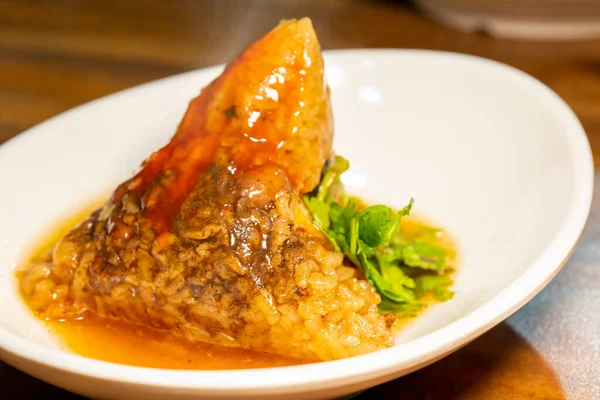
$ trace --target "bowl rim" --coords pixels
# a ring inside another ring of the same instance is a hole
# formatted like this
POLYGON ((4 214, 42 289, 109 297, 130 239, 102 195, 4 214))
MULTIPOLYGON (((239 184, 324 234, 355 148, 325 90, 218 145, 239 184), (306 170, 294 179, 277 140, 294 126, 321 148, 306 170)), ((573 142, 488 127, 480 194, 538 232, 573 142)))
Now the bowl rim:
MULTIPOLYGON (((505 319, 534 297, 559 271, 571 254, 585 226, 590 211, 593 192, 594 172, 592 153, 585 131, 573 111, 557 94, 537 79, 515 68, 499 62, 476 56, 443 51, 403 49, 359 49, 325 51, 325 60, 348 57, 381 59, 400 54, 438 59, 472 68, 486 69, 490 72, 511 79, 533 95, 539 103, 550 110, 556 118, 563 122, 577 190, 572 193, 567 213, 560 228, 535 261, 515 280, 494 297, 471 312, 443 327, 416 339, 379 351, 345 359, 305 365, 246 370, 200 371, 157 369, 124 365, 97 360, 30 342, 0 327, 0 354, 5 353, 11 356, 5 358, 26 360, 58 371, 126 384, 178 389, 222 392, 242 394, 250 390, 264 393, 299 392, 308 384, 322 390, 393 375, 402 370, 411 371, 431 363, 468 343, 505 319)), ((11 149, 51 120, 62 118, 103 101, 110 101, 112 97, 132 92, 141 88, 203 71, 207 73, 222 69, 223 64, 171 76, 128 89, 91 101, 60 114, 30 129, 5 143, 0 149, 0 154, 11 149)))

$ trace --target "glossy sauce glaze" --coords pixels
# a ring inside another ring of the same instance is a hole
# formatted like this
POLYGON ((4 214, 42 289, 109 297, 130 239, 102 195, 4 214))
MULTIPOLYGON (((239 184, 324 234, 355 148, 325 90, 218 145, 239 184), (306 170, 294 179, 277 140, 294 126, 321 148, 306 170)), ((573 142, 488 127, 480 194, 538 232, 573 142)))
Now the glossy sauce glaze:
MULTIPOLYGON (((89 311, 72 318, 51 319, 44 321, 52 334, 56 335, 60 343, 74 353, 95 359, 122 364, 153 368, 203 370, 247 369, 286 366, 310 363, 311 361, 261 352, 236 348, 231 348, 204 343, 194 343, 170 333, 125 322, 99 317, 89 311)), ((51 262, 53 249, 56 243, 75 226, 102 204, 95 202, 53 228, 34 250, 26 266, 36 262, 51 262)), ((416 217, 410 216, 403 219, 401 231, 404 238, 409 239, 423 234, 424 229, 429 230, 429 221, 420 216, 416 217)), ((434 235, 431 240, 431 244, 450 249, 456 248, 453 241, 446 233, 434 235)), ((397 319, 395 328, 399 329, 414 318, 407 317, 397 319)), ((434 303, 433 297, 422 299, 425 303, 434 303)), ((23 295, 25 302, 29 302, 28 296, 23 295)), ((23 273, 17 272, 17 278, 21 278, 23 273)))
MULTIPOLYGON (((284 23, 253 44, 229 64, 220 76, 203 89, 199 95, 191 101, 175 135, 167 145, 150 156, 136 175, 118 187, 108 203, 119 206, 129 195, 141 199, 143 216, 161 233, 170 230, 179 208, 210 165, 219 165, 233 175, 253 167, 268 164, 280 166, 288 175, 294 190, 300 194, 308 192, 318 184, 318 172, 329 155, 332 137, 332 118, 327 89, 323 81, 323 64, 318 43, 313 31, 302 26, 310 22, 302 20, 296 24, 284 23)), ((123 240, 127 239, 134 232, 123 232, 123 240)), ((118 216, 114 218, 115 226, 119 226, 118 216)))

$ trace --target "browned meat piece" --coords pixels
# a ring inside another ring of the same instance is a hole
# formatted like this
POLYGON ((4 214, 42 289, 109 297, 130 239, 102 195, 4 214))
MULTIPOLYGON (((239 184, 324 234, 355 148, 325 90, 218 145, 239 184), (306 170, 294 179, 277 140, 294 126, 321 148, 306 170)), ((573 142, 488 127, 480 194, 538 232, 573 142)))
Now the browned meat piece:
POLYGON ((357 278, 355 269, 343 266, 342 258, 314 226, 300 196, 316 187, 325 160, 331 155, 332 119, 319 45, 309 19, 286 21, 248 48, 191 102, 177 132, 168 145, 151 155, 138 174, 117 188, 108 202, 70 233, 55 248, 52 265, 38 266, 38 274, 23 280, 25 294, 36 295, 36 275, 52 280, 51 290, 60 290, 60 295, 39 303, 38 311, 51 319, 87 311, 161 329, 195 340, 254 349, 318 360, 341 358, 392 345, 393 340, 383 317, 377 314, 378 295, 366 281, 357 278))

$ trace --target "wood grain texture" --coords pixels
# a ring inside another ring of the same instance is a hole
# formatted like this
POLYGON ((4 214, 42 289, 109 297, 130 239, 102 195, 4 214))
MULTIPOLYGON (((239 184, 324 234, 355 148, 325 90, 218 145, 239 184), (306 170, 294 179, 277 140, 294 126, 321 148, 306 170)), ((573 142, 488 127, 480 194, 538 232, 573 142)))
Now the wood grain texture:
MULTIPOLYGON (((317 0, 107 1, 0 1, 0 143, 36 124, 70 108, 113 92, 169 75, 227 61, 251 41, 267 31, 282 18, 308 16, 312 18, 324 48, 386 47, 435 49, 472 54, 498 60, 530 73, 554 89, 576 112, 589 136, 597 165, 600 159, 600 41, 556 42, 519 42, 453 32, 425 19, 402 1, 350 0, 317 0)), ((358 399, 599 399, 600 392, 600 200, 594 200, 589 223, 574 254, 557 278, 533 300, 505 322, 466 347, 431 366, 362 394, 358 399)), ((0 384, 10 400, 42 396, 69 399, 78 397, 45 384, 0 363, 0 384)), ((600 188, 598 178, 594 187, 600 188)))

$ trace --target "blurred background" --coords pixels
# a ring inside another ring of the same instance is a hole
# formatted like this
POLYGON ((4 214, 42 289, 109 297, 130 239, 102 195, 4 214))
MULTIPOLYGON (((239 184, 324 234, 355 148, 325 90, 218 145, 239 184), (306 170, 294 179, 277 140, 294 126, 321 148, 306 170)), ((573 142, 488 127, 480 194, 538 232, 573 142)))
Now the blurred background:
POLYGON ((4 140, 53 115, 89 100, 141 83, 180 72, 225 62, 283 18, 307 16, 312 18, 324 49, 382 47, 436 49, 473 54, 505 62, 536 76, 563 96, 583 119, 587 129, 600 129, 599 95, 600 39, 573 39, 559 22, 581 21, 587 32, 589 37, 600 34, 600 0, 422 0, 414 2, 398 0, 101 0, 0 1, 0 140, 4 140), (494 31, 494 21, 524 21, 525 28, 504 28, 497 39, 485 31, 494 31), (457 15, 464 15, 468 22, 460 21, 457 26, 470 32, 446 27, 436 21, 454 21, 457 15), (544 28, 535 34, 530 32, 536 21, 544 28), (525 39, 503 39, 502 36, 518 36, 521 31, 525 39), (528 39, 546 32, 550 39, 528 39), (555 34, 550 30, 553 20, 558 27, 555 34))
MULTIPOLYGON (((0 143, 53 116, 98 97, 159 78, 228 61, 244 47, 276 25, 279 19, 308 16, 312 19, 324 49, 359 48, 418 48, 466 53, 501 61, 531 74, 555 90, 573 108, 587 132, 596 157, 600 154, 600 0, 386 0, 106 0, 0 1, 0 143)), ((600 203, 594 202, 590 223, 570 264, 540 295, 510 319, 459 352, 419 372, 366 392, 359 398, 420 399, 600 399, 600 319, 584 313, 576 318, 561 306, 562 298, 575 296, 579 305, 600 304, 600 270, 594 262, 598 259, 597 239, 600 233, 595 222, 600 216, 600 203)), ((33 398, 48 394, 60 398, 76 398, 0 363, 0 383, 10 399, 33 398)))

